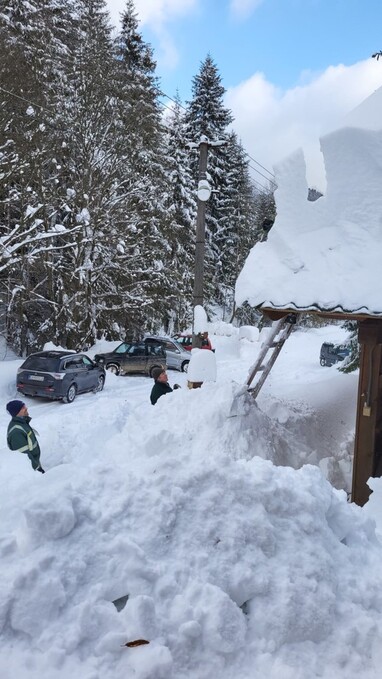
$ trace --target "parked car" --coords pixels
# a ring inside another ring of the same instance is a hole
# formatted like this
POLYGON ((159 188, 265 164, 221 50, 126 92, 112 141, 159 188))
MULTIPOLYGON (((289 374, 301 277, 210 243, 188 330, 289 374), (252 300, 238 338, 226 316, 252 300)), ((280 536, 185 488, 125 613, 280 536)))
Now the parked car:
POLYGON ((164 348, 166 355, 166 359, 168 368, 178 370, 183 372, 187 372, 190 359, 190 354, 175 340, 168 337, 151 335, 144 338, 144 343, 159 343, 164 348))
POLYGON ((152 370, 156 367, 162 367, 167 370, 166 359, 166 353, 160 343, 151 344, 140 342, 131 343, 127 342, 122 342, 114 351, 106 353, 98 354, 94 357, 95 363, 104 365, 105 368, 116 375, 121 375, 133 373, 142 373, 152 376, 152 370))
POLYGON ((344 360, 349 354, 350 350, 347 346, 341 345, 337 345, 330 343, 326 342, 322 344, 320 352, 320 362, 321 366, 331 366, 336 363, 344 360))
POLYGON ((34 353, 28 356, 17 372, 17 390, 26 396, 37 396, 63 400, 66 404, 73 402, 77 394, 90 391, 102 391, 105 381, 105 369, 100 365, 96 365, 87 355, 64 351, 53 350, 34 353))
MULTIPOLYGON (((191 351, 192 347, 192 334, 177 334, 172 337, 187 351, 191 351)), ((202 339, 202 349, 206 349, 210 350, 214 352, 215 351, 212 347, 211 343, 208 337, 202 339)))

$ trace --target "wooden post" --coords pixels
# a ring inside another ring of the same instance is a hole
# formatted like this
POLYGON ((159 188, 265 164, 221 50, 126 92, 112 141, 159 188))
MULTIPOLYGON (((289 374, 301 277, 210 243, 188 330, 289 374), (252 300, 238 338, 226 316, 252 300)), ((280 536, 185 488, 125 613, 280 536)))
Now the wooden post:
MULTIPOLYGON (((205 235, 205 223, 206 201, 202 200, 198 197, 197 202, 197 219, 196 234, 195 257, 195 272, 194 279, 193 302, 193 306, 203 305, 203 289, 204 267, 205 235)), ((207 169, 208 140, 200 140, 199 149, 199 180, 205 178, 207 169)))
POLYGON ((361 506, 367 502, 371 491, 367 485, 367 480, 371 477, 381 474, 382 450, 382 380, 381 376, 382 340, 382 320, 367 320, 360 323, 359 332, 359 339, 361 346, 360 371, 358 393, 353 470, 352 493, 352 501, 361 506))
POLYGON ((203 382, 193 382, 189 381, 188 380, 187 385, 189 389, 193 389, 200 388, 202 386, 203 382))

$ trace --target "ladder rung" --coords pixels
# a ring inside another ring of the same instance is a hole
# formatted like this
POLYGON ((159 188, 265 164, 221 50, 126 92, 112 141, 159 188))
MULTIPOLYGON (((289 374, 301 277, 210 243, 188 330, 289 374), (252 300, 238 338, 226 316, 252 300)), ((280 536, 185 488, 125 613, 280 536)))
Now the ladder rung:
POLYGON ((256 363, 247 381, 247 391, 252 394, 253 397, 256 398, 264 383, 285 342, 293 328, 293 324, 289 321, 285 319, 282 319, 273 326, 273 331, 269 339, 269 343, 265 342, 262 346, 256 363), (257 383, 254 387, 249 387, 258 372, 263 372, 257 383), (271 348, 273 350, 264 364, 262 362, 271 348), (280 338, 276 339, 280 334, 281 334, 280 338))

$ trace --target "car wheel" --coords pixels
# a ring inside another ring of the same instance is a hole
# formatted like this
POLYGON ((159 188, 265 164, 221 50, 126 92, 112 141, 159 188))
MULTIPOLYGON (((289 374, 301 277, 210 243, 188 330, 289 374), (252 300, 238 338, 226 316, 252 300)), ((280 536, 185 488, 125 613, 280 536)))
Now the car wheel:
POLYGON ((101 374, 98 378, 97 384, 93 391, 94 391, 94 393, 100 392, 103 390, 105 381, 105 377, 102 375, 101 374))
POLYGON ((66 403, 72 403, 74 400, 76 396, 77 392, 77 388, 75 384, 72 384, 68 389, 66 395, 62 400, 66 403))
POLYGON ((188 372, 189 362, 190 361, 184 361, 182 364, 181 368, 182 372, 188 373, 186 372, 188 372))
POLYGON ((320 358, 320 365, 322 366, 326 366, 326 360, 324 358, 320 358))
POLYGON ((108 364, 106 368, 108 371, 116 375, 119 375, 120 373, 120 368, 118 364, 108 364))

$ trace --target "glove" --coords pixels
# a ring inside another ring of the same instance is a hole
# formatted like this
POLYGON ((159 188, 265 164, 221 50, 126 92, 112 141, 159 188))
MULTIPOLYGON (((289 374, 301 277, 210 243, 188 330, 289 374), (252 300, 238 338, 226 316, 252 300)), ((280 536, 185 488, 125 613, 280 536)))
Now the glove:
POLYGON ((176 384, 174 384, 173 389, 175 390, 181 388, 180 385, 176 384))

